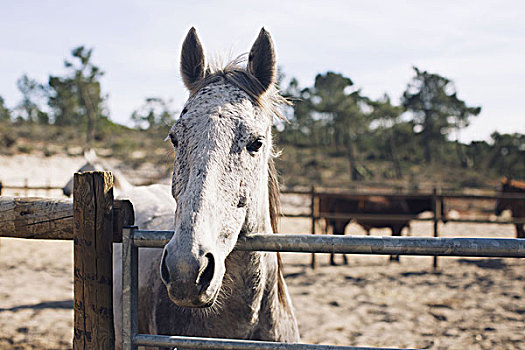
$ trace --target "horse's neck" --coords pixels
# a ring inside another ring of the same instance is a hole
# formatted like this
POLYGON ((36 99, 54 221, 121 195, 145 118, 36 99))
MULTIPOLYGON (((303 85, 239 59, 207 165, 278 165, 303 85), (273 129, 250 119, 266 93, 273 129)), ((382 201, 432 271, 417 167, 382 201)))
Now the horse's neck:
MULTIPOLYGON (((250 306, 251 314, 248 321, 253 326, 251 336, 255 339, 290 341, 299 341, 297 327, 285 283, 278 283, 282 277, 276 253, 253 251, 233 251, 227 259, 227 272, 225 278, 235 284, 227 287, 233 290, 230 302, 223 306, 237 308, 239 303, 245 303, 250 306), (279 296, 284 296, 285 301, 283 304, 283 298, 279 296)), ((259 201, 261 200, 257 217, 257 227, 251 232, 245 233, 273 233, 270 215, 268 186, 264 185, 264 189, 260 193, 259 201)))
MULTIPOLYGON (((272 259, 272 254, 255 251, 244 252, 240 251, 233 251, 227 259, 227 278, 231 278, 232 281, 238 281, 239 285, 235 286, 235 290, 256 291, 250 296, 251 301, 254 305, 254 312, 258 312, 261 305, 262 298, 268 289, 271 289, 273 284, 276 284, 277 279, 275 278, 278 268, 276 259, 272 259)), ((249 223, 242 234, 265 233, 272 233, 269 203, 269 193, 266 185, 261 185, 255 198, 259 201, 255 215, 248 221, 249 223)))
POLYGON ((134 186, 122 175, 122 173, 116 170, 111 170, 114 175, 114 186, 116 190, 116 195, 120 195, 122 194, 129 193, 134 186))
MULTIPOLYGON (((134 186, 129 182, 121 172, 113 168, 111 171, 114 177, 114 188, 115 196, 121 196, 130 193, 134 186)), ((111 169, 111 167, 107 165, 104 161, 98 159, 92 162, 95 164, 95 169, 104 171, 107 169, 111 169)))
POLYGON ((290 309, 281 303, 279 296, 279 288, 278 284, 279 274, 276 253, 260 252, 233 251, 227 259, 227 272, 223 281, 223 290, 221 294, 225 299, 219 301, 223 308, 221 315, 226 316, 230 315, 234 317, 230 321, 241 329, 245 329, 245 334, 238 334, 239 336, 265 340, 289 340, 291 338, 275 339, 275 334, 295 334, 292 326, 294 319, 290 309), (244 313, 238 313, 241 304, 244 309, 244 313), (287 329, 293 330, 287 333, 287 329))

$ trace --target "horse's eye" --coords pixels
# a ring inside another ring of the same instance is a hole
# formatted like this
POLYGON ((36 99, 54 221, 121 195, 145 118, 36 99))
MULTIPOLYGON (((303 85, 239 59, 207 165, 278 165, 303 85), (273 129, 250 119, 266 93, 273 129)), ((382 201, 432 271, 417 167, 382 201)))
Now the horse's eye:
POLYGON ((250 153, 254 153, 258 151, 262 146, 263 144, 262 139, 259 138, 249 143, 246 148, 250 153))
POLYGON ((245 207, 246 205, 247 200, 246 197, 242 196, 239 200, 239 202, 237 206, 239 208, 245 207))
POLYGON ((178 142, 174 135, 173 134, 169 134, 170 141, 171 141, 174 147, 177 147, 178 146, 178 142))

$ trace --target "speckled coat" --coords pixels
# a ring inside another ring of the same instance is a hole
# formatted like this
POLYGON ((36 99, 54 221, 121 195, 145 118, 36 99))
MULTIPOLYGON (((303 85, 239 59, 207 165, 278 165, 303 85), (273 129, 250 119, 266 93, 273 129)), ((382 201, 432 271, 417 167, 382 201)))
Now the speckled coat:
POLYGON ((271 232, 275 231, 278 208, 278 189, 273 162, 271 128, 274 116, 279 116, 278 107, 284 101, 274 87, 276 71, 275 53, 270 35, 263 28, 250 52, 246 68, 241 67, 238 59, 219 69, 206 64, 202 47, 193 27, 185 38, 181 58, 181 74, 191 94, 180 117, 169 132, 176 151, 171 193, 177 202, 174 235, 161 254, 157 253, 139 261, 148 278, 142 278, 139 294, 139 332, 148 333, 295 342, 299 340, 299 333, 290 298, 281 272, 279 255, 275 253, 232 251, 239 236, 257 232, 271 232))

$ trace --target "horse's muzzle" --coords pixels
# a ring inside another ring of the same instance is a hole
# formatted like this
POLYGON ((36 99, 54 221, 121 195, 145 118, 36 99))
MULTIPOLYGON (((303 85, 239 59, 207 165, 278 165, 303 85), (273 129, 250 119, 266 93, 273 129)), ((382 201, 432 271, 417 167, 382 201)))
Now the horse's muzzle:
POLYGON ((184 307, 204 307, 211 306, 215 300, 220 286, 219 278, 214 278, 216 274, 216 264, 214 256, 210 251, 199 258, 187 255, 176 257, 171 257, 166 248, 163 254, 160 268, 161 278, 167 289, 169 297, 176 305, 184 307))

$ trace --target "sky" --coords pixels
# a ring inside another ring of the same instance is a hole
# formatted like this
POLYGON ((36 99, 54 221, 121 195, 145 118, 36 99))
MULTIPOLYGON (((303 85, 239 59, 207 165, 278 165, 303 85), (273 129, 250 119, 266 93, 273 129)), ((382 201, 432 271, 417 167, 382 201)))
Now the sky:
POLYGON ((173 100, 173 109, 180 110, 188 95, 179 73, 180 48, 188 29, 195 27, 208 56, 223 55, 234 57, 249 50, 261 27, 265 27, 271 34, 275 44, 278 64, 287 77, 296 77, 303 87, 312 85, 316 74, 332 71, 349 76, 367 97, 378 98, 387 92, 396 104, 413 75, 412 66, 453 79, 459 97, 470 106, 482 106, 482 112, 458 135, 461 141, 488 140, 493 131, 504 133, 525 132, 525 25, 525 1, 350 1, 268 0, 255 2, 230 0, 212 1, 49 1, 3 0, 0 5, 0 94, 11 109, 18 104, 21 96, 16 87, 16 80, 24 74, 45 84, 50 75, 64 74, 63 63, 73 48, 82 45, 94 49, 93 62, 103 69, 102 89, 108 96, 107 103, 112 120, 130 125, 130 114, 142 105, 146 97, 160 97, 173 100))

